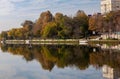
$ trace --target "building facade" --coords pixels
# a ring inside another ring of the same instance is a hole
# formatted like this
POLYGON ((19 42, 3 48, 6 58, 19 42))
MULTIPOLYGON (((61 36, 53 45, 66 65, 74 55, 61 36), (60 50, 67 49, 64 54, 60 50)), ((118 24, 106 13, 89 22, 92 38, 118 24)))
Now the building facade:
POLYGON ((111 11, 115 11, 120 10, 120 0, 101 0, 101 13, 104 14, 111 11))

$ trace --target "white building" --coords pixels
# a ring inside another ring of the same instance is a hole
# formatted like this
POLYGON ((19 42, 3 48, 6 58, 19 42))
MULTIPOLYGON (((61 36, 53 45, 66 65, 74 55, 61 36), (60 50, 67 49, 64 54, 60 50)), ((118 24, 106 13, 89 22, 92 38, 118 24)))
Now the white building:
POLYGON ((115 11, 120 10, 120 0, 101 0, 101 13, 103 14, 111 11, 115 11))

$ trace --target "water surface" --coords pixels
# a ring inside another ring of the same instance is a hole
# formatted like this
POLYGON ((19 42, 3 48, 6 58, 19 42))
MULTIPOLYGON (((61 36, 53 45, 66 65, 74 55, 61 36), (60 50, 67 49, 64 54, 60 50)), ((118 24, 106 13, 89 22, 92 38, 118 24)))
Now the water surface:
POLYGON ((102 45, 104 46, 76 46, 70 45, 72 46, 60 45, 53 45, 55 46, 50 45, 46 46, 46 45, 41 46, 39 45, 32 45, 32 48, 29 47, 29 45, 1 45, 0 56, 0 79, 107 79, 118 79, 120 76, 120 68, 119 70, 120 63, 119 58, 120 60, 120 51, 116 49, 112 49, 112 47, 111 46, 109 50, 109 47, 102 45))

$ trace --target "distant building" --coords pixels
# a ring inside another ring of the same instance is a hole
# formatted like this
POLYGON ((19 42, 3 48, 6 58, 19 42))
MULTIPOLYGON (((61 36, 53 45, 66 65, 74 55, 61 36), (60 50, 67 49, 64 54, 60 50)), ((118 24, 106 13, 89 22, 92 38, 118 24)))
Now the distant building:
POLYGON ((115 11, 120 10, 120 0, 101 0, 101 13, 104 14, 111 11, 115 11))

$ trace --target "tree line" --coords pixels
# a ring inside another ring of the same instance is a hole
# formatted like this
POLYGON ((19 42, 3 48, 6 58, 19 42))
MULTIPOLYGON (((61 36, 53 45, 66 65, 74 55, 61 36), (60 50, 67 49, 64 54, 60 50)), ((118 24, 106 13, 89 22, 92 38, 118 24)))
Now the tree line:
POLYGON ((24 26, 21 28, 14 28, 10 30, 6 31, 3 31, 0 36, 1 38, 10 39, 24 39, 37 38, 48 39, 46 38, 59 39, 67 39, 71 38, 74 39, 84 38, 88 36, 91 36, 93 31, 100 34, 103 33, 108 33, 119 32, 120 30, 120 11, 112 12, 108 12, 110 13, 104 14, 105 15, 99 13, 91 15, 87 15, 84 11, 78 10, 76 14, 72 17, 65 15, 64 15, 61 13, 57 13, 53 16, 51 12, 49 11, 43 12, 41 13, 39 18, 34 22, 27 20, 20 25, 24 26))

